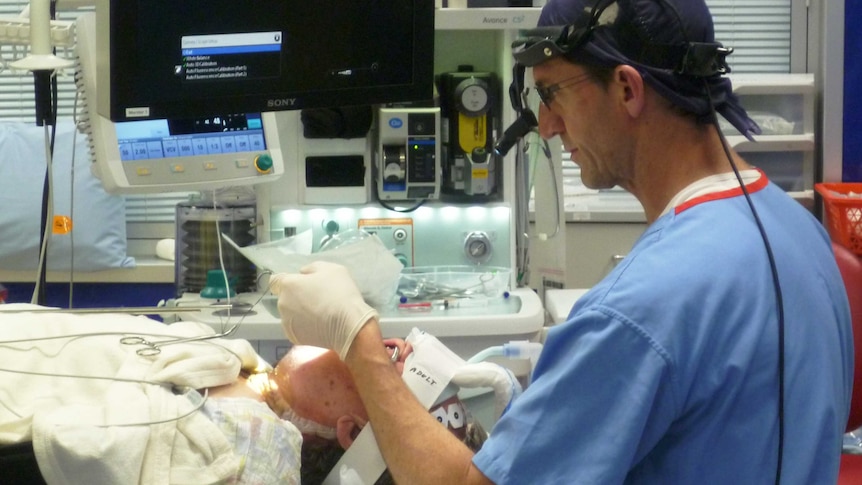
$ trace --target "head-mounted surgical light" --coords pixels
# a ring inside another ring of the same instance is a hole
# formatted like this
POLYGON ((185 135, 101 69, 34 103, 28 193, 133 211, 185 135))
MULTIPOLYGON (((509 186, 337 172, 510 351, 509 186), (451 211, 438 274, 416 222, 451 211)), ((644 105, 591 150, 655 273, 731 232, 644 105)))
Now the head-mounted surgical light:
MULTIPOLYGON (((620 43, 617 47, 628 46, 620 51, 608 51, 606 47, 594 46, 586 49, 592 57, 598 57, 602 62, 625 63, 631 64, 646 72, 661 71, 687 79, 704 79, 730 72, 725 58, 734 51, 717 42, 694 42, 689 39, 682 19, 673 4, 663 0, 657 1, 668 9, 679 26, 681 39, 675 42, 665 43, 655 40, 653 35, 642 36, 629 30, 621 29, 617 24, 619 13, 619 0, 598 0, 591 7, 588 14, 580 16, 574 23, 560 26, 540 27, 525 32, 523 37, 512 43, 512 50, 514 59, 513 78, 509 93, 517 118, 505 131, 495 147, 496 154, 503 156, 524 136, 539 125, 534 113, 525 105, 523 84, 525 67, 532 67, 559 56, 570 57, 583 49, 600 30, 607 28, 620 43), (628 52, 629 47, 637 52, 628 52)), ((745 133, 744 127, 739 130, 745 133)))
MULTIPOLYGON (((512 44, 514 61, 530 68, 557 56, 570 56, 581 50, 601 30, 609 31, 619 53, 603 52, 604 62, 630 63, 644 67, 672 70, 675 74, 697 77, 708 77, 731 72, 725 59, 734 49, 725 47, 719 42, 695 42, 689 39, 683 20, 673 3, 663 0, 630 0, 630 4, 655 3, 662 4, 675 20, 680 38, 670 41, 657 39, 657 33, 642 29, 626 27, 625 22, 634 20, 621 14, 621 0, 597 0, 592 6, 588 14, 580 16, 572 24, 541 27, 527 31, 523 37, 512 44)), ((598 49, 606 50, 607 46, 598 49)))
POLYGON ((513 68, 513 79, 509 89, 509 95, 513 108, 517 114, 516 120, 504 131, 503 135, 496 144, 494 150, 497 155, 503 156, 527 134, 538 126, 538 121, 534 113, 528 107, 525 99, 524 78, 526 67, 532 67, 555 57, 565 55, 577 50, 586 43, 597 23, 597 19, 607 5, 602 6, 602 0, 600 0, 593 6, 589 22, 581 26, 574 24, 562 26, 540 28, 529 30, 524 37, 513 42, 512 49, 515 64, 513 68))
POLYGON ((531 68, 556 56, 563 56, 579 48, 589 37, 588 33, 592 29, 576 28, 572 25, 537 28, 526 32, 526 36, 513 42, 512 49, 515 62, 531 68))
POLYGON ((572 26, 540 28, 528 31, 525 37, 517 40, 512 45, 513 56, 515 60, 512 79, 509 89, 509 95, 512 106, 517 115, 516 120, 504 131, 503 135, 496 144, 494 150, 497 155, 504 156, 517 143, 532 130, 538 127, 538 120, 532 110, 527 106, 526 97, 527 92, 524 82, 526 68, 535 66, 553 57, 567 54, 584 43, 588 36, 583 34, 583 29, 578 29, 578 33, 573 35, 572 26), (569 41, 574 39, 575 45, 570 45, 569 41))
POLYGON ((526 91, 523 87, 526 67, 523 64, 517 63, 513 67, 513 73, 512 82, 509 87, 509 96, 513 109, 517 115, 516 119, 504 132, 502 136, 496 143, 494 147, 494 153, 499 156, 505 156, 514 145, 516 144, 525 136, 538 126, 538 121, 536 116, 527 105, 526 100, 526 91))

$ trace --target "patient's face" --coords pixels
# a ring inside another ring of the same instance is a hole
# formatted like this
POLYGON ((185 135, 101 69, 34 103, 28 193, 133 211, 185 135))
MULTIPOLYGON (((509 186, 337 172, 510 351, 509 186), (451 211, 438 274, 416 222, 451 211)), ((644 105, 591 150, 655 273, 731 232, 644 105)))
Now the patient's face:
MULTIPOLYGON (((339 417, 352 415, 362 426, 369 419, 349 370, 334 351, 308 346, 295 346, 276 364, 274 378, 281 396, 297 415, 329 427, 336 427, 339 417)), ((386 339, 383 343, 391 355, 398 348, 398 355, 394 363, 400 373, 403 369, 404 360, 411 351, 410 346, 400 339, 386 339)))
MULTIPOLYGON (((368 416, 348 368, 334 351, 308 346, 294 346, 277 364, 273 378, 278 387, 277 392, 298 417, 331 428, 337 428, 338 441, 346 448, 358 432, 368 422, 368 416)), ((460 439, 464 439, 466 431, 466 418, 464 406, 456 394, 428 411, 460 439)), ((387 339, 382 341, 393 360, 393 364, 399 373, 403 372, 405 360, 412 352, 412 347, 400 339, 387 339)))

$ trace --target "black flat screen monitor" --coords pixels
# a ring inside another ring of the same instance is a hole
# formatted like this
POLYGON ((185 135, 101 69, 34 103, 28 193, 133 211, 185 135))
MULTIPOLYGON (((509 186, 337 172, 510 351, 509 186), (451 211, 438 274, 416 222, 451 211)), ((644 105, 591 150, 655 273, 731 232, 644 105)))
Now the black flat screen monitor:
POLYGON ((431 0, 97 0, 97 56, 99 83, 98 113, 114 121, 144 119, 189 118, 222 114, 423 101, 433 98, 433 62, 434 8, 431 0))

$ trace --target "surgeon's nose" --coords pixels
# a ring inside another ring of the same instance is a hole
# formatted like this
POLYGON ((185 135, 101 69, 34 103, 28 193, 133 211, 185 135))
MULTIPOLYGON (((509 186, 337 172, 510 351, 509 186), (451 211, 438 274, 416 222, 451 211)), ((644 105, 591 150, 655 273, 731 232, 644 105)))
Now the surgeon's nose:
POLYGON ((562 117, 561 117, 555 113, 543 103, 539 104, 538 123, 538 130, 541 137, 547 140, 564 132, 564 125, 562 117))

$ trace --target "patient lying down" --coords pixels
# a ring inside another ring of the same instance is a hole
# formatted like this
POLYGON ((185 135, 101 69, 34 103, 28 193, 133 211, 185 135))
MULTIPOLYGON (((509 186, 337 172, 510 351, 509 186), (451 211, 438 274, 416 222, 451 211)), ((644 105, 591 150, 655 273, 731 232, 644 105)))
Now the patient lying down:
MULTIPOLYGON (((309 347, 294 347, 272 370, 243 339, 218 339, 165 346, 156 356, 137 355, 138 347, 121 344, 122 335, 145 335, 157 339, 213 334, 207 326, 189 321, 166 325, 144 317, 98 314, 0 313, 0 445, 31 441, 43 476, 48 483, 295 483, 309 483, 320 483, 369 419, 346 367, 333 352, 309 347), (207 390, 208 398, 196 412, 197 403, 174 391, 179 388, 207 390)), ((461 421, 448 423, 471 447, 478 448, 486 435, 478 426, 461 421)), ((400 353, 393 365, 402 366, 410 350, 401 340, 385 342, 400 353)), ((461 406, 456 397, 431 411, 442 419, 455 414, 449 406, 461 406)))
MULTIPOLYGON (((240 376, 236 383, 208 390, 209 395, 216 400, 226 398, 248 398, 264 402, 279 416, 295 425, 302 433, 301 483, 306 484, 320 484, 369 420, 347 367, 333 351, 305 346, 295 346, 268 372, 240 376)), ((474 450, 478 450, 487 436, 481 425, 471 419, 455 394, 437 404, 430 412, 474 450)), ((393 364, 401 370, 411 349, 402 339, 388 339, 383 342, 394 356, 393 364)), ((375 483, 380 484, 393 483, 390 475, 386 473, 375 483)))

